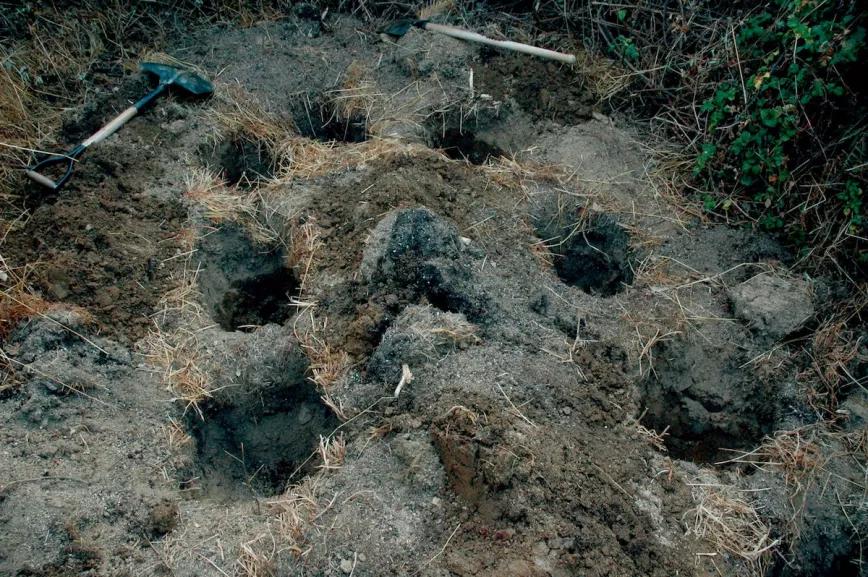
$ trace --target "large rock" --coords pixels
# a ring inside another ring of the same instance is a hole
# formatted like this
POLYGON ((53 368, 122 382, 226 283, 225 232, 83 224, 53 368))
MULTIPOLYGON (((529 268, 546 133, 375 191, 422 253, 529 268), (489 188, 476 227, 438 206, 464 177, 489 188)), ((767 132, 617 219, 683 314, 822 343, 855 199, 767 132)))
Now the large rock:
POLYGON ((736 316, 744 320, 758 333, 774 339, 781 339, 801 327, 814 313, 810 288, 806 282, 793 278, 787 278, 767 273, 756 276, 736 286, 729 294, 736 316))

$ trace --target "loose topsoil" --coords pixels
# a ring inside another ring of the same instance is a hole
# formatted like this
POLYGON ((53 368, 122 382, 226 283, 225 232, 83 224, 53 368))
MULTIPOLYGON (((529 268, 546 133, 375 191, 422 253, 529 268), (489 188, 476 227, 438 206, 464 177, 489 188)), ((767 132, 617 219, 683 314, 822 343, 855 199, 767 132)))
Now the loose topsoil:
MULTIPOLYGON (((67 189, 50 197, 21 182, 26 216, 10 226, 0 249, 10 268, 30 267, 26 290, 47 304, 13 329, 3 344, 10 387, 0 388, 0 575, 206 575, 647 576, 698 575, 859 575, 864 516, 864 420, 864 394, 854 391, 837 429, 812 437, 810 458, 824 462, 795 494, 790 483, 805 461, 786 468, 762 460, 769 436, 818 426, 803 388, 799 338, 811 329, 822 281, 807 282, 786 272, 791 257, 773 241, 751 230, 705 225, 654 186, 645 149, 631 131, 600 114, 582 76, 566 67, 484 49, 414 29, 398 41, 347 15, 329 15, 326 24, 300 10, 275 22, 197 30, 162 49, 214 77, 217 93, 207 103, 170 95, 81 160, 67 189)), ((120 93, 97 87, 55 137, 59 146, 72 144, 146 88, 146 80, 117 70, 120 93)))

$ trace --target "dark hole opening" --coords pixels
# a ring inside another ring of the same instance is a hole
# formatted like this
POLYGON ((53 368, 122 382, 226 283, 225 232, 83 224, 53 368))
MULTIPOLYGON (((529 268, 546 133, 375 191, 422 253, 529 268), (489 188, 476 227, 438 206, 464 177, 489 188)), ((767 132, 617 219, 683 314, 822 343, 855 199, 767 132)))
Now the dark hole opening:
POLYGON ((369 136, 367 118, 361 111, 342 111, 331 102, 310 104, 305 100, 303 109, 295 114, 295 122, 300 134, 305 137, 325 142, 340 142, 357 143, 367 141, 369 136))
POLYGON ((436 136, 432 145, 436 148, 442 149, 447 156, 454 159, 466 160, 472 164, 478 165, 485 164, 490 158, 504 156, 504 151, 498 147, 477 138, 474 132, 457 128, 449 128, 444 131, 439 132, 436 136))
POLYGON ((288 484, 313 471, 315 461, 309 459, 316 448, 320 437, 329 435, 339 424, 334 415, 322 401, 313 384, 305 379, 298 382, 278 387, 268 395, 234 405, 205 407, 203 419, 196 415, 190 416, 190 427, 197 444, 197 453, 203 474, 198 487, 208 496, 230 498, 239 491, 268 496, 282 493, 288 484))
POLYGON ((291 303, 291 298, 297 295, 299 284, 293 271, 285 266, 283 251, 278 248, 261 245, 253 241, 240 226, 228 225, 203 238, 198 251, 202 258, 198 280, 203 299, 215 321, 224 329, 230 331, 252 329, 269 323, 282 324, 294 314, 296 309, 291 303))
POLYGON ((270 323, 281 324, 291 316, 294 310, 290 302, 290 297, 296 293, 298 288, 294 275, 288 269, 281 269, 237 282, 225 293, 215 315, 217 322, 227 331, 259 326, 270 323))
POLYGON ((275 161, 267 144, 261 141, 241 136, 227 139, 214 145, 208 145, 201 148, 200 153, 206 165, 209 169, 217 171, 228 184, 245 187, 252 186, 261 181, 273 178, 275 174, 275 161))
POLYGON ((631 255, 629 245, 630 238, 627 232, 613 219, 604 214, 590 218, 590 222, 581 225, 563 226, 556 223, 547 223, 537 227, 538 232, 544 239, 554 258, 555 270, 561 280, 588 293, 606 296, 611 296, 621 291, 633 282, 634 275, 631 265, 631 255))
POLYGON ((669 452, 673 457, 700 463, 714 463, 732 459, 736 454, 733 450, 751 449, 761 442, 762 438, 771 431, 775 413, 775 404, 768 396, 768 387, 742 368, 743 360, 732 352, 701 344, 675 341, 654 348, 654 370, 640 384, 644 414, 641 419, 644 425, 660 433, 665 432, 664 441, 669 452))

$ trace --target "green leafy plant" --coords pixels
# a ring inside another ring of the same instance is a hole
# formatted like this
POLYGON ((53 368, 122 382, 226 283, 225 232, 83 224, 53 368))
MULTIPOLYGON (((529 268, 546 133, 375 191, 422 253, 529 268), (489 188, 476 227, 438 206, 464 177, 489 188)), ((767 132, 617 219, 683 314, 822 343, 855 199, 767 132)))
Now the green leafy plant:
POLYGON ((610 49, 615 55, 625 60, 630 61, 638 60, 640 55, 637 47, 632 39, 623 35, 618 35, 611 46, 610 49))
MULTIPOLYGON (((820 228, 830 219, 856 235, 866 224, 862 182, 854 168, 864 163, 864 157, 854 151, 864 139, 865 127, 848 130, 856 119, 848 115, 864 103, 851 87, 859 84, 847 79, 862 71, 856 71, 857 63, 865 61, 865 30, 858 20, 861 16, 856 2, 843 11, 840 4, 824 0, 776 0, 768 10, 751 15, 733 32, 734 46, 729 78, 721 82, 700 108, 705 120, 705 141, 700 144, 693 173, 707 189, 723 191, 713 198, 729 198, 735 189, 739 208, 766 229, 785 230, 794 241, 809 242, 805 227, 820 228), (812 185, 825 187, 819 201, 812 185), (817 222, 810 222, 809 210, 817 222)), ((707 194, 702 203, 710 210, 720 208, 723 202, 710 203, 707 194)))

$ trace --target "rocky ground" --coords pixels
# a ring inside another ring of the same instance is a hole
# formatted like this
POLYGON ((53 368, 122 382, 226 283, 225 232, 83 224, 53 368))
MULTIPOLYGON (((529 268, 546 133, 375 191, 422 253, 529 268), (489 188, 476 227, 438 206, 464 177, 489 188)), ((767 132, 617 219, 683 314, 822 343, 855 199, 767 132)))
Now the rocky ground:
MULTIPOLYGON (((793 256, 759 232, 706 223, 666 188, 650 139, 596 111, 591 81, 573 70, 415 30, 395 41, 352 17, 296 15, 279 22, 204 30, 164 48, 166 53, 211 76, 218 90, 207 102, 170 95, 87 155, 67 188, 52 197, 28 187, 27 217, 11 224, 0 249, 11 270, 28 269, 28 292, 41 300, 3 340, 8 383, 1 392, 0 575, 491 575, 776 575, 861 575, 866 516, 865 344, 841 345, 837 326, 821 323, 817 311, 839 292, 836 282, 792 273, 793 256), (823 414, 813 378, 831 379, 847 372, 851 385, 835 390, 835 415, 823 414)), ((109 76, 56 136, 59 145, 73 144, 147 88, 144 77, 109 76)))

